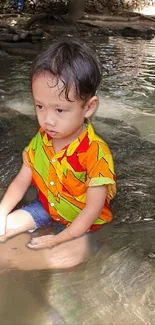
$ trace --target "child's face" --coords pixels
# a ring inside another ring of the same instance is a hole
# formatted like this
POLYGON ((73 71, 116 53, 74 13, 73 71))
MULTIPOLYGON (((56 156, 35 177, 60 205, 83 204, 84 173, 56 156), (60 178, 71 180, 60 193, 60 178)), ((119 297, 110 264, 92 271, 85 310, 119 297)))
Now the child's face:
MULTIPOLYGON (((53 138, 58 138, 60 139, 67 138, 68 141, 73 140, 78 136, 82 129, 84 124, 84 119, 91 116, 95 112, 94 106, 87 104, 83 105, 83 101, 77 100, 74 97, 74 89, 71 89, 69 93, 69 98, 74 102, 66 101, 64 94, 60 95, 61 89, 63 85, 61 81, 55 87, 55 80, 51 78, 48 74, 43 75, 35 76, 32 83, 32 90, 35 106, 37 116, 39 124, 45 131, 48 134, 53 138)), ((97 104, 96 96, 94 96, 95 100, 94 99, 95 108, 97 104)))

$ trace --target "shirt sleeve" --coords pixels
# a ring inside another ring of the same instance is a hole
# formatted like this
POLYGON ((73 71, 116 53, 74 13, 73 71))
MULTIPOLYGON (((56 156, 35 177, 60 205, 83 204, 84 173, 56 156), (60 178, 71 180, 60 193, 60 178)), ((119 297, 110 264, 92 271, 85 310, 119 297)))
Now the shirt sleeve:
POLYGON ((36 136, 32 138, 32 139, 28 145, 23 151, 22 155, 23 159, 23 163, 28 167, 32 169, 33 169, 35 156, 36 143, 37 139, 37 134, 36 136))
POLYGON ((110 200, 111 199, 115 196, 116 192, 116 177, 114 169, 114 164, 112 155, 106 143, 98 142, 93 142, 90 147, 89 152, 87 158, 87 181, 86 185, 89 186, 98 186, 107 185, 108 187, 108 191, 107 196, 110 200))

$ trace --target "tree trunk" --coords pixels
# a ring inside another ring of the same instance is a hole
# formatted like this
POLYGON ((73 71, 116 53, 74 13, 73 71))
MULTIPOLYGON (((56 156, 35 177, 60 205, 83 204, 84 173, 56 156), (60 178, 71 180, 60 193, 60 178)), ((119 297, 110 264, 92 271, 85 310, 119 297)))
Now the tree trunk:
POLYGON ((84 16, 85 8, 85 0, 70 0, 69 2, 69 6, 68 17, 71 21, 75 22, 76 21, 84 16))

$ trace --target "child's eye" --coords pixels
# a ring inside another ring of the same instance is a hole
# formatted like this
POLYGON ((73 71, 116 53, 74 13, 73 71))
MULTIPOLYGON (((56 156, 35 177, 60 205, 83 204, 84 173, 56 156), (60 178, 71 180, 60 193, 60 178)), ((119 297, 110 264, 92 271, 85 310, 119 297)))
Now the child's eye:
POLYGON ((64 111, 61 109, 57 109, 58 114, 59 113, 62 113, 64 111))
POLYGON ((43 106, 39 105, 36 105, 36 109, 40 110, 44 107, 43 106))

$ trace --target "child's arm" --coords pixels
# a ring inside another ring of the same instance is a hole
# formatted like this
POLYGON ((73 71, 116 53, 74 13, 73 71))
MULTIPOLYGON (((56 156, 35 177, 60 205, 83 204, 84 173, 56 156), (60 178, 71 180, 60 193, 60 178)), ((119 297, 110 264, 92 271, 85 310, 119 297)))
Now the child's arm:
POLYGON ((88 231, 91 226, 94 222, 99 216, 103 208, 105 200, 107 193, 107 185, 102 185, 104 186, 100 186, 88 187, 87 192, 86 206, 85 207, 81 212, 75 219, 70 226, 57 235, 49 235, 37 238, 33 238, 31 242, 31 244, 27 245, 31 248, 38 248, 54 246, 66 241, 79 237, 88 231))
POLYGON ((9 186, 1 202, 0 203, 0 235, 6 234, 5 233, 6 220, 7 216, 10 212, 22 198, 27 190, 31 183, 32 177, 32 173, 31 169, 27 167, 23 164, 19 172, 9 186))
POLYGON ((87 192, 86 205, 85 207, 72 223, 66 230, 67 233, 69 238, 66 240, 72 239, 78 237, 87 232, 94 222, 99 216, 103 208, 105 201, 105 200, 107 193, 107 185, 102 185, 104 186, 88 187, 87 192))

